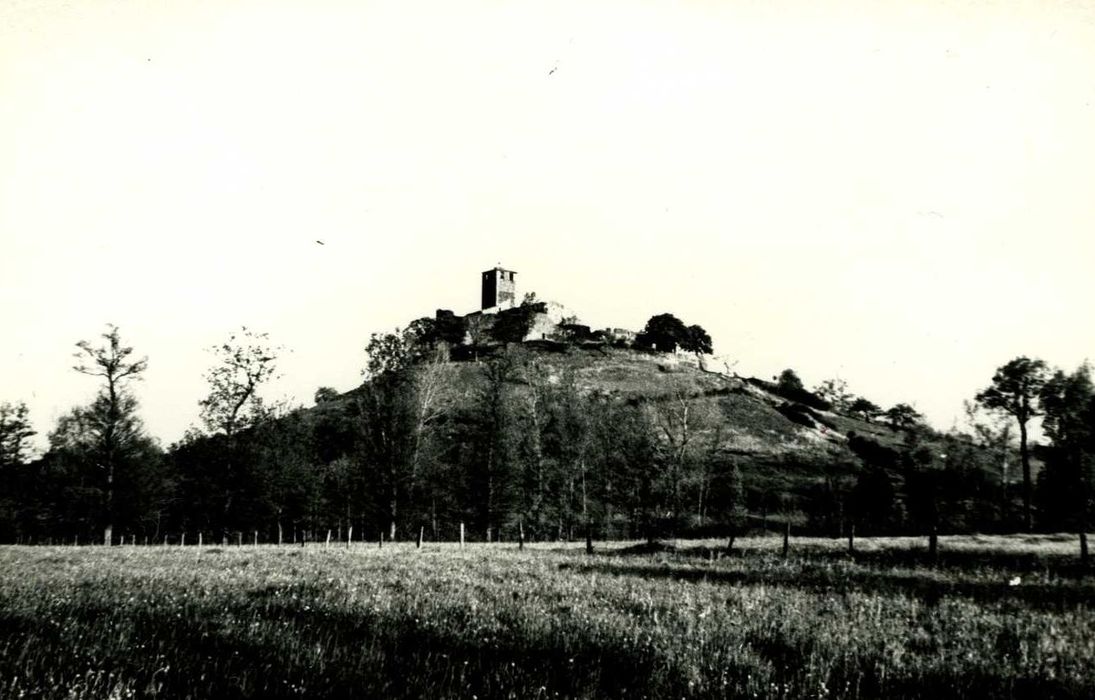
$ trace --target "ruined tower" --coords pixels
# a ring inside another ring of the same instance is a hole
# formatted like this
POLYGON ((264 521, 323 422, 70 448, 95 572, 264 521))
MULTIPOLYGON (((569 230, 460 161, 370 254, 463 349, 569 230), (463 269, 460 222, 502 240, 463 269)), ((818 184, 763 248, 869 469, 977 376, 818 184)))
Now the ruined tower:
POLYGON ((516 303, 515 272, 496 267, 482 273, 482 286, 481 309, 486 309, 494 307, 510 307, 516 303))

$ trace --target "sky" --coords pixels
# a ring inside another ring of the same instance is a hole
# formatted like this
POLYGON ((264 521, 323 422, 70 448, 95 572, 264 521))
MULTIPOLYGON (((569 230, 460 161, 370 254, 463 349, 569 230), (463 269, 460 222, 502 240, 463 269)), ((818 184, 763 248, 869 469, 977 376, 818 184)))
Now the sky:
POLYGON ((320 385, 345 391, 360 383, 368 337, 445 307, 463 314, 478 307, 480 272, 499 263, 517 272, 518 291, 561 302, 594 327, 640 328, 651 315, 667 311, 709 330, 718 355, 739 374, 766 377, 793 367, 809 386, 835 376, 880 405, 911 402, 939 429, 949 429, 999 365, 1022 353, 1071 370, 1095 351, 1095 2, 972 1, 768 2, 423 2, 191 0, 187 2, 6 0, 0 14, 0 401, 26 401, 41 445, 59 416, 93 397, 96 382, 71 370, 76 341, 97 338, 110 322, 150 365, 136 391, 148 431, 167 446, 195 424, 214 345, 245 324, 285 347, 269 396, 308 405, 320 385))

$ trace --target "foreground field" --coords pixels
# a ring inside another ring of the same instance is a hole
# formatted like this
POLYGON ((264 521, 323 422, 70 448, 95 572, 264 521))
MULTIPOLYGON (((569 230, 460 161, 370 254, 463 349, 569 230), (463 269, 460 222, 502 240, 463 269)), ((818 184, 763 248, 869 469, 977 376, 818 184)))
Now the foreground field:
POLYGON ((0 697, 683 697, 741 695, 760 697, 1095 697, 1095 581, 1072 569, 1073 541, 1054 537, 942 538, 939 566, 928 568, 913 540, 862 540, 853 559, 833 540, 796 541, 789 558, 781 558, 776 539, 744 540, 730 557, 716 556, 717 542, 680 543, 676 551, 643 554, 621 543, 587 556, 578 548, 449 545, 365 547, 230 547, 0 548, 0 697))

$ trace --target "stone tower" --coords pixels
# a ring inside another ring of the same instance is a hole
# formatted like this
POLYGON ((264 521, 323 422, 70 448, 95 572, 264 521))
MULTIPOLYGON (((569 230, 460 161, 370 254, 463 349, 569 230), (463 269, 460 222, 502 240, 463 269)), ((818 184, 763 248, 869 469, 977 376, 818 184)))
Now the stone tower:
POLYGON ((496 267, 482 273, 482 286, 481 309, 486 309, 494 307, 512 307, 516 302, 515 272, 496 267))

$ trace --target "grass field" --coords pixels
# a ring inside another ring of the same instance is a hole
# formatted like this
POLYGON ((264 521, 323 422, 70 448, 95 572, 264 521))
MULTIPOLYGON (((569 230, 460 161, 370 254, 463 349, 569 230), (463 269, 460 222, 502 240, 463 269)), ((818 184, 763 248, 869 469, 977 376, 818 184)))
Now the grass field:
POLYGON ((0 547, 0 697, 712 697, 1095 697, 1095 580, 1077 572, 1072 538, 1018 537, 941 538, 938 566, 925 566, 922 540, 859 540, 855 558, 843 553, 844 542, 795 539, 789 558, 781 558, 779 539, 745 539, 730 556, 715 556, 722 542, 681 542, 677 550, 644 554, 625 543, 599 546, 590 557, 580 547, 492 545, 426 545, 299 547, 0 547))

